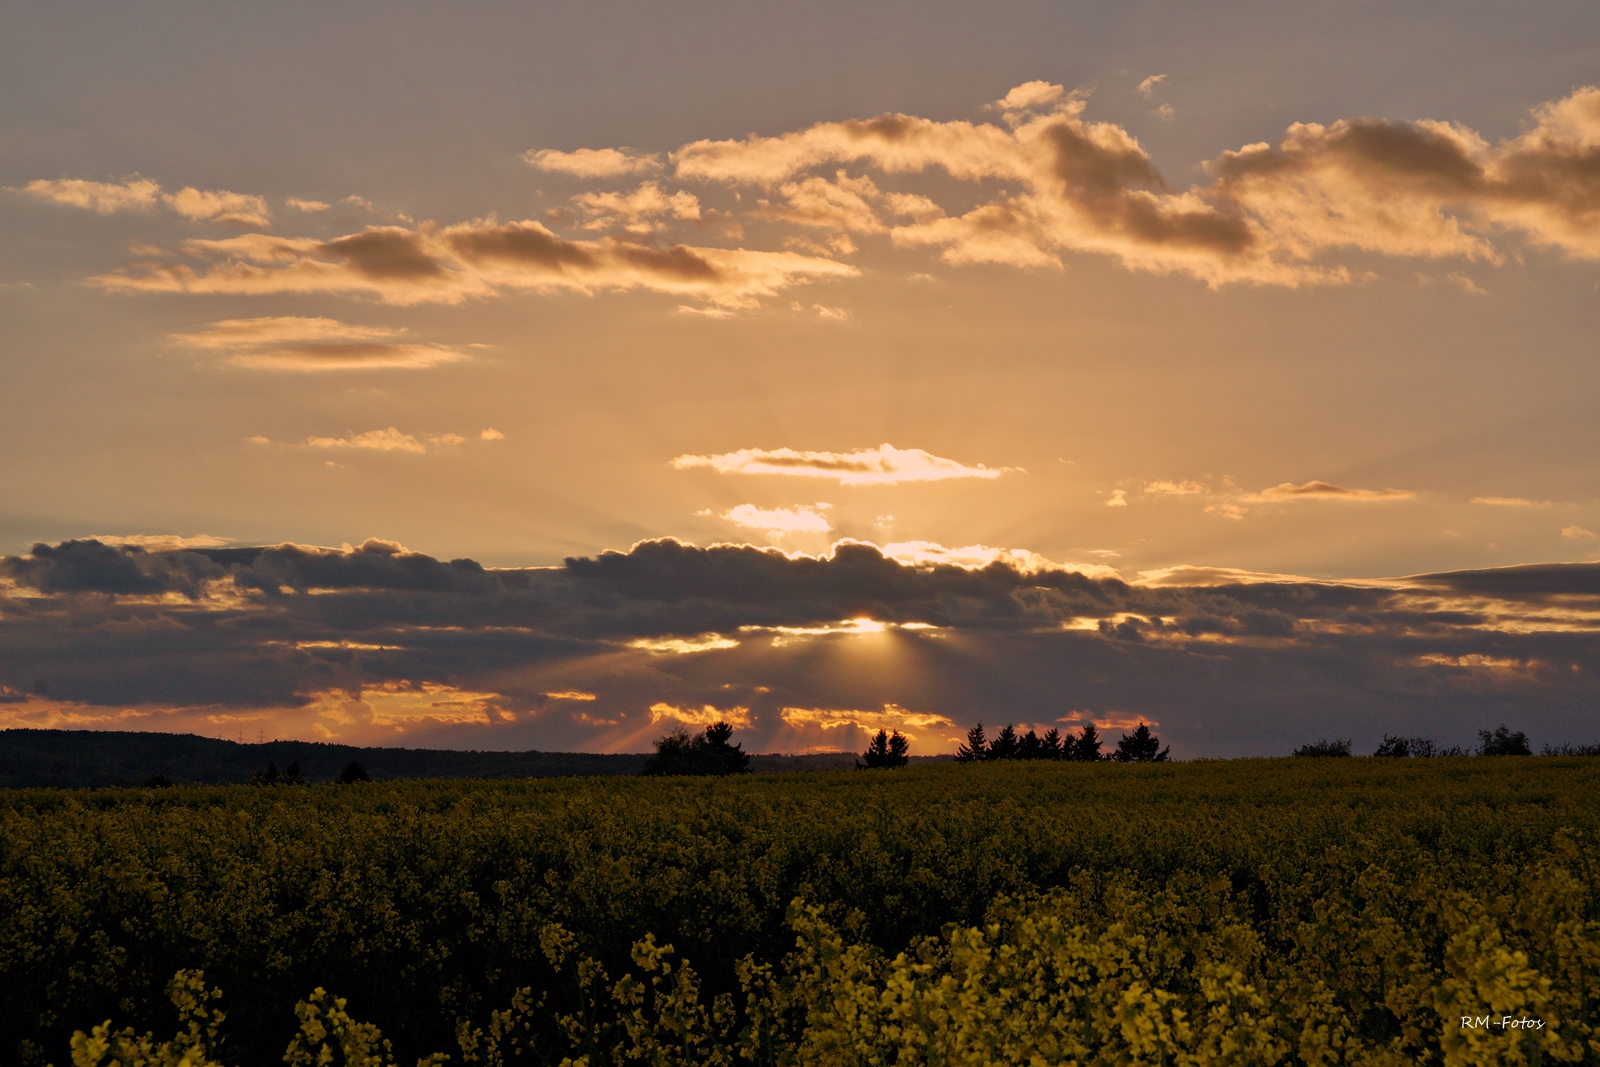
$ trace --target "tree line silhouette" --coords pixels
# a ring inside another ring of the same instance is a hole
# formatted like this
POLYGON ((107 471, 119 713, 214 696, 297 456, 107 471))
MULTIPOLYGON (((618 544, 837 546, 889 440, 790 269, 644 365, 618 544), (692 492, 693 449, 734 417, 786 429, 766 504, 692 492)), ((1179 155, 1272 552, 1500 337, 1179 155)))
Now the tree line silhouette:
MULTIPOLYGON (((1507 725, 1502 724, 1495 730, 1482 729, 1478 731, 1479 745, 1472 751, 1460 745, 1447 746, 1435 738, 1385 734, 1381 743, 1371 755, 1386 758, 1434 758, 1468 756, 1525 756, 1533 754, 1528 738, 1523 731, 1511 731, 1507 725)), ((1352 757, 1352 741, 1347 739, 1322 740, 1297 747, 1292 754, 1297 757, 1352 757)), ((1547 744, 1542 751, 1542 755, 1575 756, 1600 756, 1600 744, 1577 745, 1565 744, 1553 747, 1547 744)))
POLYGON ((992 742, 987 740, 984 725, 980 722, 968 731, 965 743, 959 747, 955 758, 959 762, 1018 760, 1161 762, 1168 761, 1170 747, 1162 747, 1159 738, 1141 721, 1132 733, 1124 733, 1112 751, 1102 752, 1103 743, 1094 724, 1086 722, 1077 736, 1052 728, 1040 737, 1033 728, 1020 736, 1011 723, 1003 727, 992 742))
MULTIPOLYGON (((1032 729, 1020 735, 1011 723, 1003 727, 991 743, 981 722, 968 731, 965 743, 958 748, 955 760, 962 763, 1012 760, 1167 762, 1171 747, 1164 747, 1143 721, 1130 733, 1124 733, 1112 751, 1102 752, 1104 744, 1094 724, 1086 722, 1077 736, 1051 728, 1042 736, 1032 729)), ((740 744, 731 744, 732 725, 721 721, 706 726, 701 735, 690 735, 682 726, 657 739, 641 774, 649 776, 697 776, 748 773, 750 760, 740 744)), ((908 765, 910 741, 898 731, 880 729, 856 763, 856 770, 893 769, 908 765)))

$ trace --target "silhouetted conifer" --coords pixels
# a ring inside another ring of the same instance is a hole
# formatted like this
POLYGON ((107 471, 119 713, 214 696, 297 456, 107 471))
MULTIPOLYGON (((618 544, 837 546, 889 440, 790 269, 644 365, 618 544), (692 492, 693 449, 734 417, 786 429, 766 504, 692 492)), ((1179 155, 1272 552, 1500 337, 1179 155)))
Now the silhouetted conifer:
POLYGON ((266 771, 252 776, 251 784, 258 785, 273 785, 278 784, 280 777, 275 762, 270 762, 266 771))
POLYGON ((896 730, 891 736, 884 730, 880 729, 863 754, 863 761, 857 761, 856 768, 861 770, 882 768, 887 769, 905 766, 909 761, 909 741, 896 730))
POLYGON ((980 722, 968 731, 965 743, 959 746, 955 758, 959 762, 972 762, 983 761, 989 758, 989 747, 985 736, 984 725, 980 722))
POLYGON ((1063 744, 1059 729, 1052 728, 1046 732, 1041 741, 1041 758, 1051 760, 1061 760, 1064 755, 1063 744))
POLYGON ((1072 760, 1095 762, 1102 758, 1101 749, 1102 743, 1094 724, 1090 722, 1084 724, 1079 736, 1074 739, 1069 737, 1064 743, 1064 757, 1072 760))
POLYGON ((1151 733, 1149 726, 1141 721, 1132 734, 1124 734, 1118 743, 1117 749, 1112 758, 1124 762, 1159 762, 1167 760, 1169 749, 1161 748, 1159 738, 1151 733))
POLYGON ((708 747, 720 757, 726 769, 722 773, 745 773, 749 770, 750 756, 742 752, 742 744, 736 745, 730 743, 733 727, 726 722, 719 721, 707 727, 703 736, 708 747))
POLYGON ((287 766, 281 780, 283 784, 292 785, 301 785, 306 784, 299 767, 298 760, 293 760, 287 766))
POLYGON ((1034 730, 1030 729, 1019 741, 1017 758, 1028 760, 1040 759, 1042 752, 1042 742, 1034 730))
POLYGON ((1018 758, 1020 747, 1020 741, 1012 724, 1007 724, 999 733, 989 748, 988 759, 993 760, 1010 760, 1018 758))

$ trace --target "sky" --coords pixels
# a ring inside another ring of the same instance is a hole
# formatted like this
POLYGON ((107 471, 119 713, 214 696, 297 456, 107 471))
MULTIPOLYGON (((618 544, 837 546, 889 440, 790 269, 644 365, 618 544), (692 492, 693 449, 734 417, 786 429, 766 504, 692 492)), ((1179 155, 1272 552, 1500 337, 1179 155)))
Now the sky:
POLYGON ((950 751, 972 723, 1110 733, 1150 722, 1177 757, 1277 755, 1324 737, 1369 751, 1388 733, 1466 744, 1503 721, 1543 745, 1600 740, 1600 461, 1595 340, 1600 319, 1600 27, 1587 4, 586 3, 10 3, 0 4, 0 451, 0 727, 131 729, 422 747, 643 751, 667 730, 727 719, 750 751, 858 750, 877 728, 901 729, 920 753, 950 751))

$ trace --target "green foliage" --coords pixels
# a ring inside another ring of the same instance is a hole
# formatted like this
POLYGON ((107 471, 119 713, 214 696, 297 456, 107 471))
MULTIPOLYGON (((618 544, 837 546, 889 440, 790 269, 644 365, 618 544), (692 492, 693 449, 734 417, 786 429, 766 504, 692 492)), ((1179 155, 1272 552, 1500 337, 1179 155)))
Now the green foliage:
POLYGON ((1046 1063, 1391 1064, 1600 1063, 1594 1028, 1600 1007, 1600 760, 1552 757, 1535 760, 1259 760, 1188 764, 1037 762, 913 766, 897 773, 471 782, 379 782, 357 789, 335 787, 0 792, 0 1061, 37 1065, 65 1060, 74 1033, 108 1017, 98 1063, 135 1063, 140 1033, 171 1033, 172 1006, 160 993, 175 971, 199 971, 225 991, 226 1027, 190 1064, 277 1065, 293 1040, 314 1063, 413 1061, 446 1050, 482 1064, 756 1063, 1008 1063, 1030 1041, 1046 1063), (1464 1032, 1459 1016, 1524 1012, 1547 1020, 1539 1033, 1464 1032))
POLYGON ((891 736, 887 731, 880 729, 857 764, 857 769, 889 769, 903 767, 909 763, 909 741, 896 730, 891 736))
POLYGON ((1332 757, 1347 757, 1351 756, 1352 741, 1335 739, 1331 741, 1323 739, 1315 743, 1305 745, 1298 747, 1291 754, 1296 757, 1309 757, 1313 758, 1332 757))
POLYGON ((641 773, 647 776, 713 776, 748 773, 751 757, 742 751, 742 745, 730 744, 732 726, 724 721, 708 725, 702 734, 692 737, 680 727, 655 741, 655 754, 646 761, 641 773))

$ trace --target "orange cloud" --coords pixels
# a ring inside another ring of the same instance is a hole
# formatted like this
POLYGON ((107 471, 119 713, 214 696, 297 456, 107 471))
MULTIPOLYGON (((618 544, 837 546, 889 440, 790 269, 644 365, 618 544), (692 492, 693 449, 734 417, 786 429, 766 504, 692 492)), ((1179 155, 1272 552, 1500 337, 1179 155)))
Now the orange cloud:
MULTIPOLYGON (((1137 141, 1121 126, 1084 120, 1085 98, 1048 83, 1030 81, 997 102, 1008 128, 896 114, 817 125, 775 137, 693 142, 670 154, 679 177, 780 189, 790 203, 760 208, 765 217, 874 233, 884 225, 861 192, 849 200, 846 186, 871 181, 866 176, 830 181, 805 173, 840 163, 874 167, 889 175, 941 170, 961 182, 1014 182, 1021 192, 1000 195, 957 216, 927 209, 912 224, 887 227, 895 244, 933 248, 951 264, 991 262, 1021 267, 1055 267, 1063 250, 1115 255, 1130 269, 1188 273, 1213 285, 1242 281, 1289 285, 1347 282, 1348 269, 1312 262, 1333 249, 1352 248, 1394 256, 1455 257, 1500 262, 1496 237, 1510 231, 1578 256, 1600 257, 1600 180, 1584 162, 1600 143, 1600 89, 1589 87, 1535 109, 1531 127, 1520 136, 1492 145, 1466 126, 1430 121, 1343 120, 1329 125, 1296 123, 1276 146, 1261 143, 1228 152, 1207 164, 1211 182, 1180 193, 1169 186, 1137 141)), ((1163 75, 1142 81, 1138 91, 1149 97, 1163 75)))
POLYGON ((711 725, 718 722, 726 722, 736 728, 744 728, 750 726, 750 713, 747 707, 741 706, 719 709, 709 704, 696 708, 689 706, 684 707, 658 702, 650 706, 651 722, 655 723, 665 719, 670 719, 686 725, 711 725))
POLYGON ((460 444, 465 438, 452 433, 441 435, 423 434, 421 441, 416 436, 403 433, 393 426, 386 428, 337 438, 329 437, 307 436, 306 447, 322 449, 351 449, 390 452, 398 451, 416 453, 426 453, 428 444, 448 446, 460 444))
POLYGON ((231 239, 189 241, 184 246, 188 255, 212 261, 204 271, 180 262, 145 261, 89 280, 110 291, 252 294, 303 292, 369 294, 391 304, 455 303, 508 290, 580 291, 643 289, 698 298, 723 308, 756 306, 758 299, 802 282, 856 276, 858 269, 829 259, 789 253, 674 245, 664 248, 607 238, 590 241, 568 241, 535 221, 504 223, 481 220, 442 228, 427 223, 416 229, 384 225, 328 241, 250 234, 231 239))
POLYGON ((1241 496, 1241 500, 1253 503, 1265 503, 1315 499, 1324 499, 1367 502, 1409 499, 1415 496, 1415 492, 1390 488, 1380 490, 1354 489, 1326 482, 1313 480, 1299 485, 1287 482, 1263 490, 1258 493, 1241 496))
POLYGON ((821 511, 831 506, 824 503, 818 503, 815 507, 799 506, 791 508, 762 509, 750 504, 739 505, 722 514, 721 518, 743 527, 762 530, 772 534, 799 533, 827 533, 833 528, 821 511))
POLYGON ((218 321, 197 332, 174 334, 172 339, 190 347, 224 352, 235 365, 266 369, 308 371, 391 368, 416 369, 466 359, 458 349, 440 345, 405 342, 393 339, 401 332, 385 327, 351 325, 327 318, 282 316, 218 321))
POLYGON ((202 191, 192 187, 187 187, 173 194, 164 194, 161 199, 169 208, 191 220, 229 222, 247 225, 266 226, 270 218, 270 212, 264 199, 258 196, 236 193, 223 190, 202 191))
POLYGON ((659 169, 660 161, 653 155, 635 153, 628 149, 578 149, 569 153, 552 149, 533 150, 523 154, 523 160, 537 169, 582 178, 614 177, 659 169))
POLYGON ((914 742, 928 730, 953 728, 955 724, 949 717, 933 713, 911 711, 890 702, 877 710, 783 707, 779 713, 785 726, 800 729, 818 729, 824 731, 847 730, 873 734, 880 730, 898 731, 914 742))
POLYGON ((73 179, 53 180, 40 179, 28 183, 15 191, 34 197, 107 215, 123 210, 131 210, 151 207, 157 202, 160 192, 158 183, 142 179, 131 179, 121 183, 104 183, 73 179))
POLYGON ((129 179, 121 183, 104 183, 73 179, 41 180, 31 181, 15 191, 41 199, 94 211, 103 215, 152 207, 159 201, 178 214, 195 221, 212 221, 264 226, 270 221, 270 211, 264 199, 258 196, 222 190, 203 191, 193 187, 186 187, 175 193, 162 193, 160 184, 144 179, 129 179))

